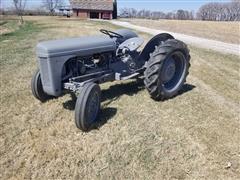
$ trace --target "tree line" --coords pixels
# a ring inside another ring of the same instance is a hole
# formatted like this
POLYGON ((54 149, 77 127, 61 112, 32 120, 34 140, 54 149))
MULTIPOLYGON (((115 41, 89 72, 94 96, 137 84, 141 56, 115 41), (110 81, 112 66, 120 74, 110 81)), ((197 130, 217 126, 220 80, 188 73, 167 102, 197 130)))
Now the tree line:
POLYGON ((170 12, 166 13, 159 11, 152 11, 143 9, 141 10, 137 10, 133 8, 123 8, 121 9, 120 10, 120 17, 131 18, 138 18, 155 19, 174 19, 185 20, 189 20, 194 19, 194 12, 192 11, 183 10, 181 9, 174 12, 170 12))
POLYGON ((240 21, 240 1, 238 0, 232 0, 231 2, 217 3, 208 3, 200 7, 196 14, 192 11, 189 11, 180 9, 176 11, 165 13, 161 11, 152 11, 143 9, 141 10, 137 10, 133 8, 124 8, 120 9, 120 17, 131 18, 136 18, 157 19, 168 19, 187 20, 191 20, 195 19, 200 20, 223 21, 240 21))

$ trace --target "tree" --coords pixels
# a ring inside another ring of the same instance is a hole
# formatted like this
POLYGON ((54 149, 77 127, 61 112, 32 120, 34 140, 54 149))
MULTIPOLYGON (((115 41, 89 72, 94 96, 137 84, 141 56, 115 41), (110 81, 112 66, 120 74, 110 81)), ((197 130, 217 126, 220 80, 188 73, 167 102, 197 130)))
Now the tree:
POLYGON ((114 0, 113 5, 113 19, 117 19, 117 0, 114 0))
POLYGON ((23 18, 23 14, 26 4, 26 0, 13 0, 13 3, 17 14, 20 18, 20 23, 23 24, 24 22, 23 18))
POLYGON ((194 11, 190 11, 192 12, 189 12, 189 20, 193 20, 194 18, 194 13, 195 15, 194 11))
POLYGON ((177 19, 181 20, 185 20, 186 19, 185 15, 185 11, 180 9, 180 10, 177 11, 176 15, 177 19))
POLYGON ((240 1, 238 0, 233 0, 230 6, 231 16, 231 20, 236 21, 240 21, 240 1))
POLYGON ((225 3, 208 3, 200 7, 200 8, 197 14, 198 19, 203 20, 222 21, 239 21, 240 19, 240 1, 238 0, 233 0, 233 1, 225 3))
POLYGON ((43 0, 43 6, 49 11, 51 15, 53 15, 55 11, 55 9, 62 5, 63 5, 63 0, 43 0))

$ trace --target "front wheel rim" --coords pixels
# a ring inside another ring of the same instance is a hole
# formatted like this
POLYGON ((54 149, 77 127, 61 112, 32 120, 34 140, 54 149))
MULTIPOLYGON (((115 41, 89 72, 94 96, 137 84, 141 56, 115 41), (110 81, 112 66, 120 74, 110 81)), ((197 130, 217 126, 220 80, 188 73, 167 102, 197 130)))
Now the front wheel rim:
POLYGON ((89 124, 93 123, 96 120, 99 109, 99 102, 100 104, 99 94, 96 92, 94 92, 89 98, 87 102, 87 117, 89 124))

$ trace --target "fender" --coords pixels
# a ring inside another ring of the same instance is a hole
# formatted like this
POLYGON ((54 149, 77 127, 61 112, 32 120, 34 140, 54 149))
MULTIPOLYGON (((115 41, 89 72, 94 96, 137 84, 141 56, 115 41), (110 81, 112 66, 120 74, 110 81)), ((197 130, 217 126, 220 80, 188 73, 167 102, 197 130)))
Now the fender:
POLYGON ((155 36, 146 44, 139 57, 139 60, 142 61, 148 61, 150 57, 150 53, 151 53, 155 50, 155 46, 159 45, 162 41, 165 41, 169 39, 173 39, 175 38, 171 35, 167 33, 162 33, 160 34, 159 34, 155 36))

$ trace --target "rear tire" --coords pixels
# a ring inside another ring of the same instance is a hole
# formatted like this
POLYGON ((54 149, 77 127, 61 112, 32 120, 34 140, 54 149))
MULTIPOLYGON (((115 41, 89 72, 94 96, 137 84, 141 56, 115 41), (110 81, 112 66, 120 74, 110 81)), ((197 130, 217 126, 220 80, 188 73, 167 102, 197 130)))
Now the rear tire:
POLYGON ((151 55, 144 73, 144 84, 150 95, 154 100, 162 100, 170 98, 176 95, 182 88, 186 80, 187 75, 189 74, 190 60, 189 50, 186 45, 181 41, 174 39, 170 39, 155 47, 155 51, 151 55))
POLYGON ((34 97, 42 102, 44 102, 52 98, 53 97, 49 95, 44 92, 41 80, 40 72, 38 69, 34 74, 32 78, 31 85, 31 87, 32 93, 34 97))
POLYGON ((82 88, 76 102, 75 109, 75 123, 77 127, 83 131, 88 131, 96 121, 100 108, 101 95, 101 91, 99 85, 94 83, 89 83, 85 85, 82 88))

